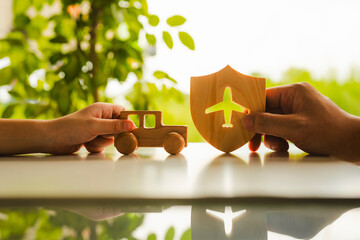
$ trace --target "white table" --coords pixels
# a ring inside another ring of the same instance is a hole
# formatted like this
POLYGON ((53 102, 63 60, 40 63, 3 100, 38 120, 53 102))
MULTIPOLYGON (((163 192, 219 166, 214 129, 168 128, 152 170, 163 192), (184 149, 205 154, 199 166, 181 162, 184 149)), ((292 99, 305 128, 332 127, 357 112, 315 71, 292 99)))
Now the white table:
POLYGON ((0 199, 87 199, 91 198, 100 199, 188 199, 211 198, 309 198, 360 199, 360 168, 355 164, 345 162, 326 157, 309 157, 294 146, 289 149, 290 156, 274 157, 272 153, 262 147, 258 154, 250 153, 246 145, 231 155, 226 155, 205 143, 190 143, 188 147, 183 150, 182 154, 175 156, 168 155, 163 149, 142 149, 135 155, 124 156, 120 154, 113 148, 109 148, 102 154, 87 155, 85 151, 69 156, 29 155, 0 158, 0 199))
POLYGON ((136 155, 122 156, 113 147, 106 149, 105 153, 89 155, 84 151, 71 156, 29 155, 0 158, 0 200, 13 199, 119 199, 146 200, 150 199, 185 200, 212 198, 220 199, 241 198, 330 199, 360 199, 360 168, 355 164, 333 159, 328 157, 310 157, 292 145, 289 151, 290 157, 285 154, 279 157, 262 147, 257 154, 250 153, 246 145, 231 155, 225 155, 206 143, 191 143, 181 154, 174 156, 169 155, 162 149, 140 149, 136 155))
MULTIPOLYGON (((123 156, 112 147, 108 148, 103 154, 89 154, 83 149, 77 154, 66 156, 55 156, 36 154, 0 158, 0 221, 8 221, 7 214, 12 214, 25 219, 29 217, 41 219, 59 230, 64 224, 75 229, 79 220, 84 229, 95 228, 106 221, 110 224, 115 221, 121 222, 125 218, 130 218, 132 213, 144 213, 145 221, 133 234, 140 239, 145 239, 149 233, 165 234, 171 224, 179 235, 190 227, 192 239, 249 239, 253 240, 307 238, 322 239, 359 239, 360 233, 358 227, 360 216, 360 170, 358 165, 326 157, 316 157, 308 156, 292 145, 288 154, 275 154, 262 147, 258 154, 250 153, 246 146, 236 151, 231 155, 225 155, 206 143, 191 143, 180 155, 170 156, 162 149, 141 149, 137 155, 123 156), (223 218, 215 217, 208 212, 226 213, 223 218), (235 219, 232 215, 240 212, 241 216, 235 219), (44 211, 48 211, 49 216, 44 219, 44 211), (50 215, 57 220, 50 222, 50 215)), ((10 230, 13 225, 2 222, 4 229, 10 230)), ((96 235, 94 230, 92 236, 96 235)))

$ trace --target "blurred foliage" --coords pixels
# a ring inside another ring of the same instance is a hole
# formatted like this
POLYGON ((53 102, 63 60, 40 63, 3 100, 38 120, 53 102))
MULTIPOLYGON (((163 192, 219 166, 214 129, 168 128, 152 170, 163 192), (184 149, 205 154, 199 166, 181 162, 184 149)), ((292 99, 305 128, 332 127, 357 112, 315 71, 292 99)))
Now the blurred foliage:
MULTIPOLYGON (((175 229, 174 227, 170 227, 167 231, 165 235, 165 236, 164 240, 174 240, 175 233, 175 229)), ((187 230, 181 235, 180 240, 191 240, 191 230, 190 228, 187 230)), ((150 233, 146 239, 147 240, 158 240, 155 234, 156 233, 150 233)))
MULTIPOLYGON (((166 73, 159 70, 154 72, 152 79, 143 79, 143 69, 146 58, 148 52, 154 52, 157 39, 151 32, 154 28, 159 28, 160 17, 148 12, 147 0, 13 0, 13 28, 6 37, 0 40, 0 58, 9 57, 11 64, 7 67, 0 69, 0 86, 7 86, 7 90, 11 97, 11 101, 3 106, 2 117, 48 118, 61 116, 75 111, 97 101, 112 102, 104 93, 109 80, 115 79, 122 83, 128 79, 129 74, 135 75, 137 80, 126 99, 130 101, 135 110, 157 109, 152 103, 151 96, 158 94, 168 98, 174 96, 177 101, 182 102, 181 94, 175 87, 176 81, 166 73), (144 47, 140 46, 139 41, 144 36, 144 47)), ((185 23, 186 19, 178 14, 167 18, 167 29, 163 30, 163 41, 171 50, 173 46, 173 36, 169 33, 170 29, 175 27, 175 33, 179 26, 185 23)), ((191 50, 195 49, 194 41, 190 35, 178 30, 180 42, 191 50)))
MULTIPOLYGON (((0 239, 64 239, 68 240, 83 239, 99 239, 103 240, 112 239, 121 239, 136 240, 132 233, 143 223, 145 215, 136 213, 128 213, 101 221, 94 221, 85 217, 69 211, 61 209, 27 208, 0 209, 0 239)), ((175 232, 174 227, 170 227, 167 231, 164 240, 174 240, 175 232)), ((191 240, 191 231, 189 228, 181 235, 180 240, 191 240)), ((147 239, 157 240, 156 234, 152 233, 148 235, 147 239)))
MULTIPOLYGON (((175 232, 175 231, 174 227, 171 226, 167 231, 165 235, 165 236, 164 240, 174 240, 175 232)), ((190 228, 184 232, 181 236, 179 240, 191 240, 191 230, 190 228)), ((148 235, 147 240, 157 240, 156 234, 152 233, 148 235)))
POLYGON ((143 222, 144 218, 143 214, 128 213, 111 219, 100 221, 94 221, 74 213, 60 209, 52 210, 41 208, 24 208, 18 209, 4 209, 0 210, 0 239, 65 239, 69 240, 82 239, 130 239, 136 239, 132 234, 143 222))

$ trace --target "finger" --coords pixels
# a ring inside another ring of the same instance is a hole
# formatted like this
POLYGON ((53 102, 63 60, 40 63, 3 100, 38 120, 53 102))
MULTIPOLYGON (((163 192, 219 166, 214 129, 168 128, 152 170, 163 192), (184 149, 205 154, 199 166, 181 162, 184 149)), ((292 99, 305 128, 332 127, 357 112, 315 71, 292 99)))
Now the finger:
POLYGON ((286 86, 280 86, 276 87, 268 88, 266 90, 266 107, 269 108, 280 108, 281 104, 281 97, 284 92, 285 90, 286 92, 286 86))
POLYGON ((264 145, 268 148, 275 151, 276 152, 285 152, 289 149, 289 145, 287 141, 285 139, 278 137, 270 135, 265 135, 264 138, 264 145))
POLYGON ((110 138, 115 136, 115 134, 104 134, 100 136, 107 138, 110 138))
POLYGON ((262 113, 258 112, 247 115, 242 118, 242 123, 245 129, 252 132, 256 133, 267 134, 280 137, 291 140, 296 131, 296 130, 300 129, 300 124, 299 117, 293 114, 281 115, 283 114, 262 113))
POLYGON ((255 135, 249 142, 249 147, 250 151, 254 152, 258 150, 260 146, 261 142, 261 136, 263 135, 259 134, 255 134, 255 135))
POLYGON ((267 112, 275 114, 284 114, 284 113, 281 108, 267 108, 266 111, 267 112))
POLYGON ((100 136, 99 136, 94 139, 84 144, 87 150, 92 153, 98 153, 103 151, 106 146, 113 144, 114 140, 113 138, 107 138, 100 136))
POLYGON ((107 103, 103 103, 97 102, 99 103, 95 103, 89 106, 89 108, 93 116, 97 118, 110 119, 116 119, 120 118, 120 116, 121 112, 125 110, 124 106, 107 103))
POLYGON ((290 85, 274 87, 266 89, 266 111, 271 112, 275 112, 277 113, 282 112, 287 113, 291 113, 292 109, 293 100, 295 97, 295 89, 293 84, 290 84, 290 85))
POLYGON ((115 134, 127 131, 131 131, 136 127, 134 123, 130 120, 112 119, 94 119, 93 122, 92 127, 92 131, 94 135, 98 135, 115 134))
POLYGON ((269 152, 265 154, 264 159, 265 163, 269 162, 269 161, 273 162, 276 161, 285 162, 289 160, 289 152, 285 151, 287 152, 269 152))
MULTIPOLYGON (((110 104, 111 106, 110 105, 109 115, 110 117, 110 111, 111 113, 111 119, 119 119, 120 117, 121 112, 124 111, 125 111, 125 107, 121 106, 123 105, 118 105, 110 104)), ((104 114, 104 115, 108 112, 102 114, 104 114)))

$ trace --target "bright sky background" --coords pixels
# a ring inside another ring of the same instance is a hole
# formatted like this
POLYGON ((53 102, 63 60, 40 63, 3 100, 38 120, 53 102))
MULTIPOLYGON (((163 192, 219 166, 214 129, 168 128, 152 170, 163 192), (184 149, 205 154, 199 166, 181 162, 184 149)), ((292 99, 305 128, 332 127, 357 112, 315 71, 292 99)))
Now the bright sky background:
MULTIPOLYGON (((166 18, 175 14, 180 14, 188 19, 185 25, 178 28, 188 32, 195 38, 196 52, 188 50, 177 40, 172 51, 168 50, 165 44, 158 44, 157 55, 149 60, 147 67, 152 70, 160 69, 165 71, 178 80, 180 89, 189 93, 190 76, 203 75, 217 71, 229 64, 237 70, 245 74, 257 72, 276 80, 290 67, 295 67, 308 69, 317 77, 326 76, 331 71, 335 71, 340 80, 347 76, 352 67, 360 66, 360 1, 354 0, 247 0, 184 0, 178 1, 170 0, 148 0, 150 13, 159 15, 163 23, 167 22, 166 18)), ((166 28, 165 23, 162 29, 155 32, 161 40, 161 30, 166 28)))

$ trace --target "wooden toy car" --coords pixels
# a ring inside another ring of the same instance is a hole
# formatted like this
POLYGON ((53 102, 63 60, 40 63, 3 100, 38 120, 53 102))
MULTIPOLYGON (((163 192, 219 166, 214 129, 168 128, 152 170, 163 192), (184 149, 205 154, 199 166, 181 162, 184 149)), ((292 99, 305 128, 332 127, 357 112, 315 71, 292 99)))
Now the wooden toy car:
POLYGON ((120 115, 120 119, 128 119, 130 115, 137 115, 139 118, 139 127, 130 132, 125 132, 115 135, 115 146, 120 153, 125 154, 130 154, 135 151, 139 147, 163 147, 169 153, 174 155, 179 153, 183 148, 187 146, 187 126, 164 126, 162 123, 162 111, 123 111, 120 115), (151 128, 145 126, 145 115, 155 115, 155 127, 151 128))

